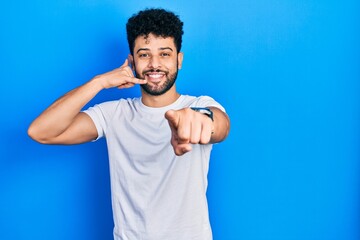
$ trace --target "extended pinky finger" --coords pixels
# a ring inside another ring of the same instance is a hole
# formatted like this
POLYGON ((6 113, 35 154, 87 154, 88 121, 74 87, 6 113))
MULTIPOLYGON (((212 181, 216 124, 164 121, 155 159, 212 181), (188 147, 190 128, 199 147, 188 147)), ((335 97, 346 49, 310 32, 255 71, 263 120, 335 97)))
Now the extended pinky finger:
POLYGON ((134 86, 136 84, 132 83, 125 83, 125 84, 118 86, 118 89, 130 88, 134 86))
POLYGON ((143 79, 141 79, 133 77, 128 77, 127 81, 130 83, 137 84, 146 84, 147 82, 147 80, 143 79))

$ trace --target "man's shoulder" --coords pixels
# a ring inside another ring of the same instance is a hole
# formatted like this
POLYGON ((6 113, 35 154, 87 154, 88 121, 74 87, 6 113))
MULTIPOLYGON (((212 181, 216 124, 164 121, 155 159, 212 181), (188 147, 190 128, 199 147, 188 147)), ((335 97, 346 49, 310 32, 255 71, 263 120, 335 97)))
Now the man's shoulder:
POLYGON ((209 96, 203 95, 196 96, 188 95, 182 95, 183 99, 183 100, 188 101, 196 102, 197 101, 209 100, 213 100, 213 98, 209 96))
POLYGON ((193 96, 184 95, 184 102, 188 102, 187 103, 186 105, 190 107, 216 107, 222 110, 222 111, 226 111, 225 110, 221 105, 220 103, 219 103, 213 98, 209 96, 205 95, 195 96, 197 97, 193 96))
POLYGON ((96 105, 108 107, 113 107, 121 105, 132 105, 137 104, 140 100, 141 99, 137 97, 135 98, 122 98, 115 100, 105 101, 98 104, 96 104, 96 105))
POLYGON ((203 102, 215 102, 215 100, 211 97, 206 95, 194 96, 187 95, 183 95, 183 99, 188 102, 190 102, 194 104, 195 104, 203 102))

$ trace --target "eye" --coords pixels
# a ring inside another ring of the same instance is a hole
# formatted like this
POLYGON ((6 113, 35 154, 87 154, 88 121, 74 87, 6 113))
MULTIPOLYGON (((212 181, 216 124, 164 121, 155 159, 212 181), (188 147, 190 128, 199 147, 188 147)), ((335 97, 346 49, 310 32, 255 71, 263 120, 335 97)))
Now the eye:
POLYGON ((149 54, 147 53, 143 53, 139 54, 140 59, 141 58, 145 58, 149 57, 149 54))
POLYGON ((165 53, 161 53, 162 58, 163 57, 167 57, 170 56, 170 53, 164 52, 165 53))

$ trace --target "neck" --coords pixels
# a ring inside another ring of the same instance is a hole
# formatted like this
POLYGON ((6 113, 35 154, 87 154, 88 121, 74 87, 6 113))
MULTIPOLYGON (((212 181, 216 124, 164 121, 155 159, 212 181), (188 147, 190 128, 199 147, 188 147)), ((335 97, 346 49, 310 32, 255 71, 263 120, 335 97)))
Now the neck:
POLYGON ((175 102, 180 96, 180 94, 176 92, 176 90, 175 83, 170 90, 165 93, 161 95, 157 96, 154 96, 147 93, 143 90, 141 90, 142 92, 142 100, 143 104, 149 107, 159 108, 160 107, 164 107, 169 105, 175 102))

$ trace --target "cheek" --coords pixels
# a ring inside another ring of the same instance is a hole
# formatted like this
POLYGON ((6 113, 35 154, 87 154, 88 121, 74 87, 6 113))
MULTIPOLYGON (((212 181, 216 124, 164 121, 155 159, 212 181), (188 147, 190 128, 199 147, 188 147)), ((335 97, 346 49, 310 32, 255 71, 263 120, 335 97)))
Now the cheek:
POLYGON ((166 63, 166 67, 170 70, 175 70, 176 71, 177 70, 179 66, 177 61, 176 60, 171 62, 170 61, 167 65, 166 63))
POLYGON ((139 73, 143 73, 142 72, 144 69, 146 65, 145 66, 143 62, 138 62, 140 61, 136 62, 134 66, 134 70, 139 73))

